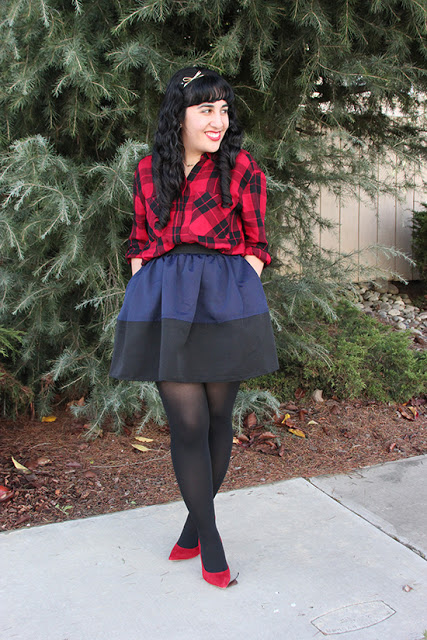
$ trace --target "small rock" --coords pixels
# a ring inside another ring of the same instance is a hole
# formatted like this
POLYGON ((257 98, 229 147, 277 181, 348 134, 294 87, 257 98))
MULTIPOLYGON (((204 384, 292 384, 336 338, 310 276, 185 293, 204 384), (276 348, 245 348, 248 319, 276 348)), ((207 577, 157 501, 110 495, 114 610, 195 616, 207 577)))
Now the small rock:
POLYGON ((393 316, 391 317, 400 316, 400 310, 395 308, 392 308, 388 313, 388 315, 393 316))
POLYGON ((388 282, 387 285, 387 292, 394 295, 399 294, 399 290, 398 287, 390 282, 388 282))
POLYGON ((423 312, 418 315, 418 319, 421 321, 423 321, 427 320, 427 311, 423 312))
POLYGON ((386 302, 382 302, 384 303, 381 303, 379 309, 382 311, 390 311, 391 307, 390 303, 386 302))
POLYGON ((321 394, 323 394, 322 390, 318 389, 317 389, 313 392, 312 397, 313 401, 316 402, 324 402, 323 395, 321 394))
POLYGON ((403 321, 399 321, 396 326, 397 326, 397 328, 401 330, 405 330, 407 329, 406 325, 403 321))
POLYGON ((376 292, 382 293, 386 293, 389 292, 389 284, 387 280, 383 279, 378 279, 373 282, 373 286, 376 292))
POLYGON ((379 300, 380 294, 381 293, 377 292, 373 291, 375 292, 370 292, 366 298, 366 299, 371 301, 375 301, 379 300))

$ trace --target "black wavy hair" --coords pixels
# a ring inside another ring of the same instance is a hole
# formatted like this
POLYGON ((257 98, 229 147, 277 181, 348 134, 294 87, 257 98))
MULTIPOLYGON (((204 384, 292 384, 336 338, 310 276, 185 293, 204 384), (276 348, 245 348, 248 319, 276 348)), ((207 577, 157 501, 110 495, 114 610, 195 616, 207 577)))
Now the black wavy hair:
POLYGON ((242 138, 242 131, 237 119, 234 104, 234 92, 229 83, 214 71, 204 68, 189 67, 177 71, 169 81, 160 109, 158 127, 155 135, 152 156, 152 172, 158 206, 159 228, 165 227, 169 220, 172 203, 180 195, 185 175, 184 171, 183 156, 184 148, 181 137, 181 127, 187 107, 203 103, 225 100, 228 106, 229 125, 218 151, 213 156, 219 171, 222 202, 222 206, 230 207, 232 203, 230 192, 230 171, 235 165, 236 158, 241 148, 242 138), (199 71, 203 75, 184 86, 183 78, 192 77, 199 71))

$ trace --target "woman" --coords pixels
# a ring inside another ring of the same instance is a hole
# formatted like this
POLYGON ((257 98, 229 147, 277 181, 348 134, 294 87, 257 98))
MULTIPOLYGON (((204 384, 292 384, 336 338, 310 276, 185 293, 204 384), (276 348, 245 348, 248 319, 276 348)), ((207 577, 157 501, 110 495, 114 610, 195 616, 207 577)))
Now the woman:
POLYGON ((270 262, 264 228, 266 197, 265 177, 249 153, 241 149, 242 134, 236 119, 233 89, 219 74, 205 68, 186 68, 176 73, 169 82, 161 108, 152 155, 141 160, 135 173, 134 190, 134 219, 127 257, 132 266, 132 275, 118 319, 111 375, 119 379, 156 381, 170 426, 172 461, 180 489, 189 513, 180 536, 170 555, 170 560, 182 560, 201 555, 203 577, 209 583, 223 588, 229 586, 230 574, 221 539, 215 523, 214 498, 226 474, 232 447, 232 411, 240 380, 274 371, 278 366, 271 324, 260 277, 264 265, 270 262))

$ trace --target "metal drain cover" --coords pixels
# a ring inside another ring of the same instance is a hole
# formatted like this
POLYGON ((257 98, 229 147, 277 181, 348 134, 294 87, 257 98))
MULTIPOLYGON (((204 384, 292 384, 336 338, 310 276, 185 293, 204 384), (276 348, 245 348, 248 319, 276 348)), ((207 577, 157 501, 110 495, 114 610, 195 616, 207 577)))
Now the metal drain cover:
POLYGON ((385 620, 394 614, 395 610, 381 600, 378 601, 366 602, 346 606, 329 612, 311 621, 314 626, 324 634, 330 635, 349 632, 369 627, 385 620))

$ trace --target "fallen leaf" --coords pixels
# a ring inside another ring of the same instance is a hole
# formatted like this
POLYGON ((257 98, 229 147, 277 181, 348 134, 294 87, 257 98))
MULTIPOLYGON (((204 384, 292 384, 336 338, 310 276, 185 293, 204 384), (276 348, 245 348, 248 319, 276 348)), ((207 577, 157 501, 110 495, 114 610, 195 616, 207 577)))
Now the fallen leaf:
POLYGON ((269 445, 272 449, 277 449, 278 447, 278 445, 276 443, 271 440, 267 440, 266 442, 265 440, 265 444, 269 445))
POLYGON ((76 403, 79 406, 83 406, 85 401, 85 399, 83 395, 76 403))
POLYGON ((310 420, 307 424, 307 426, 312 425, 318 425, 318 422, 314 421, 315 420, 310 420))
POLYGON ((288 403, 284 403, 280 405, 280 409, 283 410, 292 411, 296 411, 298 410, 298 406, 294 403, 292 401, 288 403))
POLYGON ((289 428, 295 428, 295 422, 290 418, 288 418, 288 419, 284 421, 285 426, 289 428))
POLYGON ((294 435, 295 435, 302 438, 306 438, 306 434, 301 430, 297 428, 288 428, 288 431, 294 435))
POLYGON ((404 407, 403 405, 399 405, 401 406, 398 406, 398 410, 402 416, 408 420, 414 421, 413 420, 418 416, 418 412, 412 407, 404 407))
POLYGON ((263 427, 261 425, 250 432, 250 438, 253 439, 259 436, 259 435, 262 431, 263 427))
POLYGON ((237 439, 238 439, 238 442, 249 442, 249 438, 244 434, 240 434, 237 439))
POLYGON ((28 461, 27 461, 26 465, 29 470, 34 471, 37 467, 38 466, 37 459, 32 459, 28 461))
POLYGON ((283 418, 281 422, 282 422, 283 425, 286 421, 287 420, 291 417, 289 413, 286 413, 283 418))
POLYGON ((151 450, 143 445, 131 443, 131 446, 140 451, 145 452, 151 450))
POLYGON ((298 388, 295 392, 295 398, 298 400, 302 398, 306 395, 306 391, 300 388, 298 388))
POLYGON ((282 458, 285 452, 285 446, 286 445, 282 444, 279 449, 278 455, 282 458))
POLYGON ((255 450, 264 453, 271 453, 272 449, 273 448, 268 445, 271 443, 262 443, 255 447, 255 450))
POLYGON ((56 416, 44 416, 41 418, 41 422, 48 423, 56 421, 56 416))
POLYGON ((9 489, 3 485, 0 485, 0 503, 5 502, 13 497, 14 493, 14 491, 10 489, 9 489))
POLYGON ((247 428, 251 428, 253 427, 257 424, 257 420, 256 416, 254 412, 252 412, 245 417, 244 422, 245 426, 249 427, 247 428))
POLYGON ((140 436, 135 436, 135 439, 142 442, 153 442, 153 439, 140 436))
POLYGON ((43 466, 48 464, 52 462, 51 461, 50 459, 44 456, 34 459, 32 459, 26 463, 26 465, 29 469, 34 470, 39 466, 43 466))
POLYGON ((240 440, 236 437, 233 437, 233 444, 240 444, 240 440))
POLYGON ((406 585, 402 587, 402 590, 406 592, 411 592, 409 591, 413 590, 413 586, 412 588, 410 585, 406 585))
POLYGON ((259 435, 259 440, 263 440, 272 439, 276 438, 276 435, 274 433, 270 432, 264 432, 259 435))
POLYGON ((11 458, 14 465, 18 470, 23 472, 25 474, 30 474, 32 473, 30 469, 16 461, 14 457, 12 456, 11 458))
POLYGON ((307 415, 308 411, 305 409, 300 409, 298 413, 299 420, 303 421, 306 413, 307 415))
POLYGON ((391 444, 389 448, 389 452, 392 452, 397 445, 397 443, 395 442, 391 444))
POLYGON ((96 473, 90 470, 87 470, 83 475, 84 477, 89 479, 92 478, 96 478, 98 477, 96 473))

